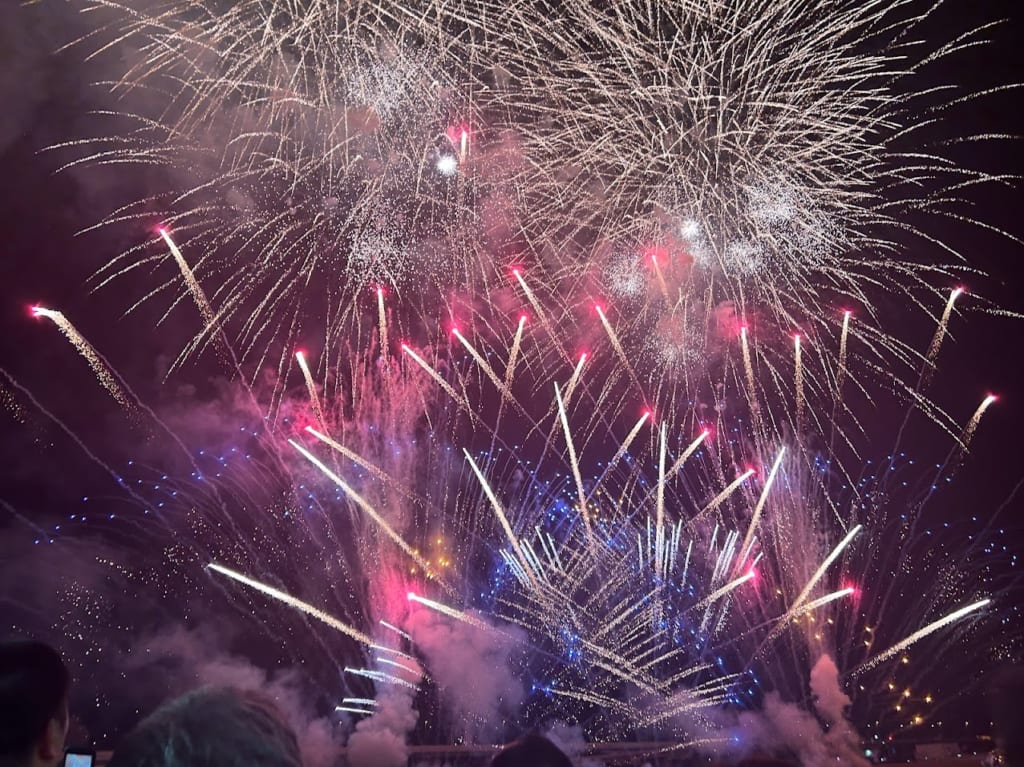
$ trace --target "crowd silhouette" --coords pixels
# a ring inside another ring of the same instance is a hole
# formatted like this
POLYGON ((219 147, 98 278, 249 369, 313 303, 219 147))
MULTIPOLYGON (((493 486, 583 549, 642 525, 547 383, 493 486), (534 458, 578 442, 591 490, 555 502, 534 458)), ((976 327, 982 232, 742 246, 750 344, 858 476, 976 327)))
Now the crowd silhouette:
MULTIPOLYGON (((107 767, 303 767, 302 753, 295 734, 274 702, 258 692, 222 687, 204 687, 165 703, 116 742, 107 767)), ((0 643, 0 767, 93 767, 93 754, 86 749, 67 749, 71 675, 57 652, 46 644, 32 640, 0 643)), ((500 749, 490 760, 491 767, 573 767, 573 761, 548 738, 532 732, 500 749)), ((1002 726, 1003 764, 1009 767, 1023 766, 1019 697, 1024 677, 1017 675, 994 690, 993 697, 1002 726)), ((738 767, 764 767, 788 764, 770 759, 746 759, 738 767)))

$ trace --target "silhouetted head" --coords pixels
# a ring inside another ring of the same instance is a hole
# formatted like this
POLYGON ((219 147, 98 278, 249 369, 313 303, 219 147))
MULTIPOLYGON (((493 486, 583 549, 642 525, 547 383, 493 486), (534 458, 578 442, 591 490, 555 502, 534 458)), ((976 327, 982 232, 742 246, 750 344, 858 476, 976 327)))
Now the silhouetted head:
POLYGON ((0 767, 51 767, 62 761, 68 724, 68 696, 70 685, 70 675, 59 654, 50 646, 34 640, 0 643, 0 767))
POLYGON ((301 767, 302 763, 296 737, 272 702, 257 693, 226 688, 204 688, 185 695, 164 705, 140 723, 115 749, 108 767, 301 767))
POLYGON ((996 674, 991 686, 990 695, 997 743, 1002 752, 1007 767, 1024 767, 1024 708, 1020 705, 1024 696, 1024 667, 1018 666, 1000 669, 996 674))
POLYGON ((529 734, 505 746, 493 759, 491 763, 492 767, 572 767, 572 762, 563 752, 548 739, 538 734, 529 734))

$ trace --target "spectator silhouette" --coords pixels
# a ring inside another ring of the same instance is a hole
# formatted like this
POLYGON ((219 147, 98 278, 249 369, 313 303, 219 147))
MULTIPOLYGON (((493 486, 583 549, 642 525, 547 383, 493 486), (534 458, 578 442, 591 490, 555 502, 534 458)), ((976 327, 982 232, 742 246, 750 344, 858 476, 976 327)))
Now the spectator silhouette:
POLYGON ((572 767, 572 762, 552 741, 538 734, 531 733, 505 746, 491 761, 491 767, 572 767))
POLYGON ((226 688, 202 688, 165 704, 142 722, 122 740, 114 752, 108 767, 301 767, 302 762, 296 737, 272 702, 257 693, 226 688))
POLYGON ((48 645, 33 641, 18 641, 0 644, 0 767, 54 767, 62 761, 68 725, 68 697, 70 686, 70 675, 59 654, 48 645))
POLYGON ((998 672, 990 692, 997 743, 1001 751, 1006 767, 1024 767, 1024 709, 1021 705, 1021 700, 1024 695, 1024 665, 1002 669, 998 672))

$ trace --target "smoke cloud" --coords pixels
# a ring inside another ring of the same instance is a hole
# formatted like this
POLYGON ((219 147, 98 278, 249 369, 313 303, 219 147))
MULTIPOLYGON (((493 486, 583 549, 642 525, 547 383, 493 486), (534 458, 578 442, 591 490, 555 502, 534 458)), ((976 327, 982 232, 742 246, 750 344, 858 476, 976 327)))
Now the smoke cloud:
POLYGON ((297 735, 305 764, 315 767, 325 767, 335 762, 341 745, 335 734, 337 724, 326 717, 318 717, 309 704, 315 698, 296 670, 287 669, 268 672, 243 658, 224 651, 221 646, 223 640, 210 626, 193 629, 178 625, 163 629, 153 636, 141 639, 124 661, 125 671, 135 673, 148 671, 162 673, 172 695, 178 695, 196 686, 213 685, 258 691, 275 702, 297 735))
POLYGON ((734 727, 726 728, 732 734, 728 741, 729 749, 745 754, 793 755, 806 767, 815 767, 826 763, 854 767, 869 764, 860 753, 858 735, 845 717, 845 709, 852 701, 841 689, 838 669, 830 656, 822 655, 812 669, 809 681, 813 699, 814 713, 790 702, 783 701, 777 692, 767 693, 762 711, 741 712, 734 727))
POLYGON ((377 697, 377 709, 373 715, 357 723, 355 732, 349 738, 346 755, 353 767, 402 767, 407 764, 408 754, 405 737, 416 725, 418 715, 413 706, 413 692, 402 686, 380 685, 377 697))
POLYGON ((489 742, 502 733, 504 718, 516 710, 524 697, 523 688, 510 667, 518 646, 526 639, 521 631, 508 626, 492 630, 483 630, 428 609, 412 611, 404 626, 414 639, 417 649, 427 661, 427 667, 441 691, 443 699, 452 712, 456 721, 463 724, 464 730, 461 734, 470 742, 489 742))

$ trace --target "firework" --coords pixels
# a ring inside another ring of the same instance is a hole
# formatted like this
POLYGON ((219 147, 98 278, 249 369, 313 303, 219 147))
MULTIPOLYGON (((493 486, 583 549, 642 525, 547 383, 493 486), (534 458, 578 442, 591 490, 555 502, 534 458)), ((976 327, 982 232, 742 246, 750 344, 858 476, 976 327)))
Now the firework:
POLYGON ((295 355, 305 381, 309 395, 311 406, 314 414, 318 422, 322 428, 326 428, 323 410, 320 401, 319 395, 316 389, 316 385, 306 361, 304 352, 298 350, 295 355))
POLYGON ((305 613, 358 641, 368 646, 372 646, 373 642, 368 636, 345 624, 336 618, 280 590, 255 580, 216 563, 209 563, 208 568, 254 589, 305 613))
POLYGON ((992 394, 988 394, 975 411, 964 430, 961 440, 964 450, 966 451, 980 422, 982 417, 987 409, 998 400, 998 397, 992 394))
MULTIPOLYGON (((248 390, 261 429, 242 469, 199 471, 172 491, 154 481, 151 492, 187 514, 161 515, 152 537, 172 541, 172 573, 202 565, 292 609, 239 610, 299 647, 319 645, 287 622, 307 614, 360 644, 341 648, 346 679, 323 682, 338 711, 389 721, 385 695, 436 686, 439 709, 462 710, 430 629, 492 645, 491 670, 505 668, 514 648, 524 701, 512 715, 517 726, 559 717, 579 722, 590 736, 634 738, 658 725, 658 737, 689 743, 727 740, 721 705, 756 708, 768 691, 804 701, 809 661, 825 657, 870 684, 896 655, 994 604, 987 596, 949 613, 968 594, 955 563, 913 562, 921 503, 895 522, 882 483, 861 482, 844 495, 832 486, 851 471, 813 453, 816 433, 843 433, 843 387, 881 374, 952 435, 956 425, 923 395, 961 289, 954 289, 924 355, 878 325, 873 299, 880 284, 925 310, 916 289, 949 284, 952 266, 913 263, 895 241, 907 229, 906 212, 934 209, 939 200, 899 196, 936 174, 951 188, 987 179, 915 146, 914 77, 932 56, 904 33, 926 19, 907 4, 785 2, 567 4, 438 2, 422 9, 379 3, 237 3, 167 0, 156 12, 116 0, 81 0, 109 21, 87 39, 124 42, 137 51, 112 87, 120 96, 115 135, 70 143, 79 164, 137 165, 164 175, 165 191, 114 210, 104 225, 159 224, 159 234, 100 267, 100 286, 173 256, 176 276, 148 294, 196 304, 202 325, 172 368, 214 343, 229 374, 248 390), (921 581, 945 574, 920 611, 889 617, 909 572, 921 581), (304 354, 291 352, 315 333, 326 350, 313 366, 304 354), (271 395, 250 388, 264 368, 277 368, 271 395), (438 317, 459 318, 451 339, 435 338, 438 317), (281 590, 239 573, 272 573, 281 590), (874 574, 879 594, 849 585, 874 574), (835 305, 860 307, 837 327, 835 305), (841 638, 877 635, 864 647, 841 638), (371 641, 375 631, 403 649, 371 641)), ((128 401, 118 375, 57 311, 38 309, 69 337, 119 403, 128 401)), ((993 397, 988 397, 962 432, 965 450, 993 397)))
POLYGON ((855 670, 856 673, 868 670, 882 662, 895 656, 908 648, 916 642, 936 631, 990 604, 991 600, 985 599, 952 611, 947 615, 925 626, 891 647, 870 659, 855 670))
POLYGON ((132 407, 132 401, 120 381, 119 377, 105 360, 88 341, 61 312, 34 305, 31 310, 33 317, 42 317, 50 320, 55 324, 89 364, 101 384, 122 407, 128 409, 132 407))

